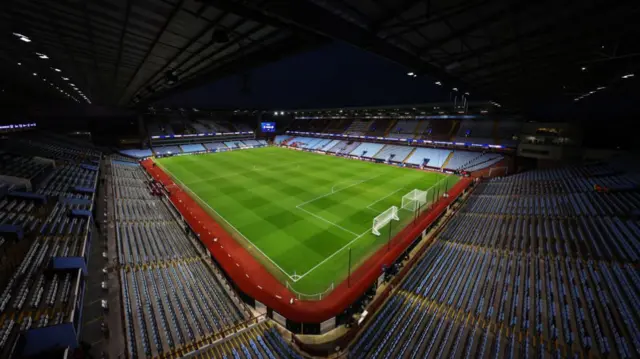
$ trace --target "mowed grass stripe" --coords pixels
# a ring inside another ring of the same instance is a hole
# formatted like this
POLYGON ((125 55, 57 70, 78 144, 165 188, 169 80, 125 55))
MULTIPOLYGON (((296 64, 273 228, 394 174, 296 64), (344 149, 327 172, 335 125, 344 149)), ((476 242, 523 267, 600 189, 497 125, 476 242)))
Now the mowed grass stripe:
MULTIPOLYGON (((445 175, 369 163, 278 148, 264 148, 205 155, 172 157, 159 160, 166 168, 235 227, 267 256, 290 275, 305 273, 329 257, 334 256, 293 285, 296 290, 309 293, 324 291, 332 282, 340 282, 346 275, 346 251, 334 254, 355 238, 352 233, 369 232, 374 216, 393 205, 400 206, 401 197, 414 188, 427 189, 445 175), (297 206, 306 202, 302 207, 315 215, 303 212, 297 206), (352 234, 338 227, 348 229, 352 234)), ((366 257, 387 241, 367 233, 351 245, 357 262, 366 257)))

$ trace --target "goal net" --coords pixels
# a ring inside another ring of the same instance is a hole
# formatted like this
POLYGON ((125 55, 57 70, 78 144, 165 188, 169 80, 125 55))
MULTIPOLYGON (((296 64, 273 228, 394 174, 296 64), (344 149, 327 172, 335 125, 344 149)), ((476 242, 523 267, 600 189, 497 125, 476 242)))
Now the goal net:
POLYGON ((427 202, 427 191, 422 191, 417 189, 416 188, 402 197, 402 201, 401 208, 410 211, 414 211, 421 206, 427 202))
POLYGON ((393 220, 399 221, 398 212, 398 208, 395 206, 393 206, 388 209, 373 219, 372 234, 379 236, 380 234, 379 230, 393 220))

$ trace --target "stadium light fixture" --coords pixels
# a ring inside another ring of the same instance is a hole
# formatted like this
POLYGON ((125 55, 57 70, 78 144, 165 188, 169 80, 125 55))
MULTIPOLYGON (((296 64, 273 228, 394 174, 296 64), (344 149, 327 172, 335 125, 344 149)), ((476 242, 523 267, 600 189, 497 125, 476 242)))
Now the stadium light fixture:
POLYGON ((51 67, 51 69, 55 71, 56 72, 61 72, 61 70, 60 69, 51 67))
POLYGON ((630 78, 635 76, 635 74, 627 74, 621 77, 623 78, 621 79, 625 79, 630 78))
POLYGON ((414 76, 415 75, 414 72, 408 72, 407 75, 410 76, 414 76))
POLYGON ((22 65, 21 62, 18 62, 17 65, 20 66, 22 65))
POLYGON ((602 90, 607 88, 603 86, 602 86, 600 87, 598 87, 597 90, 602 90))
POLYGON ((588 69, 585 67, 581 67, 581 71, 585 71, 588 69))
POLYGON ((440 81, 436 81, 435 84, 439 86, 442 86, 442 83, 440 81))
POLYGON ((454 87, 452 90, 457 92, 458 90, 458 88, 454 87))
POLYGON ((33 76, 37 76, 37 72, 36 74, 34 71, 33 76))
POLYGON ((284 115, 284 112, 282 111, 281 110, 280 115, 284 115))
POLYGON ((41 59, 49 59, 49 57, 45 54, 36 52, 35 54, 41 59))
POLYGON ((26 42, 31 42, 30 38, 26 36, 19 33, 17 33, 13 32, 13 35, 17 36, 21 41, 26 42))
POLYGON ((64 81, 68 81, 70 79, 66 77, 62 77, 62 78, 64 81))
POLYGON ((274 115, 277 116, 278 115, 278 111, 274 111, 274 115))

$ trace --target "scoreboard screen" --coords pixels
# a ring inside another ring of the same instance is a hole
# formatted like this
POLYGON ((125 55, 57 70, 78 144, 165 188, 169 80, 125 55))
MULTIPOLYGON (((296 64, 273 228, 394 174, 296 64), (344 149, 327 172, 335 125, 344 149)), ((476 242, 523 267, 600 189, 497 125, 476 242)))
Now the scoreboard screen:
POLYGON ((264 132, 275 132, 275 122, 262 122, 261 125, 261 131, 264 132))

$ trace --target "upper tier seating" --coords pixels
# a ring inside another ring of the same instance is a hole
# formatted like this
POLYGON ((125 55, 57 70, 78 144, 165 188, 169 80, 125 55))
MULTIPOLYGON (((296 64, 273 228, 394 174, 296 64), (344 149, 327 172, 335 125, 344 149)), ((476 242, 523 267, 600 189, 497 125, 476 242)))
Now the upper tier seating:
POLYGON ((194 121, 195 122, 191 122, 190 124, 193 128, 195 131, 195 133, 205 133, 209 132, 209 129, 204 125, 198 122, 194 121))
POLYGON ((328 127, 326 128, 326 132, 329 133, 344 133, 350 126, 353 120, 349 119, 341 119, 337 121, 330 121, 328 127))
POLYGON ((367 157, 372 157, 385 146, 384 144, 370 143, 365 143, 367 142, 360 144, 358 147, 351 151, 351 155, 367 157))
POLYGON ((417 165, 422 165, 424 164, 431 167, 442 167, 445 161, 451 152, 450 150, 427 148, 418 147, 414 153, 406 160, 406 163, 417 165))
POLYGON ((390 125, 390 123, 388 119, 375 119, 371 124, 368 129, 368 135, 375 136, 382 136, 386 133, 385 132, 390 125))
POLYGON ((234 125, 236 131, 244 132, 248 132, 253 130, 248 124, 241 122, 235 122, 234 125))
MULTIPOLYGON (((640 205, 640 197, 633 192, 601 193, 593 191, 593 184, 602 179, 586 177, 586 168, 528 172, 479 184, 466 203, 447 225, 434 243, 417 262, 397 291, 377 313, 350 351, 352 358, 378 357, 393 358, 406 356, 410 353, 416 357, 508 357, 515 352, 520 357, 552 357, 610 356, 631 358, 640 351, 638 324, 640 282, 635 265, 640 257, 640 222, 624 217, 626 212, 640 205)), ((610 183, 628 183, 628 176, 620 175, 606 178, 610 183)))
POLYGON ((399 120, 389 133, 387 137, 394 138, 413 138, 417 127, 419 122, 418 120, 407 120, 401 119, 403 120, 399 120))
POLYGON ((376 154, 374 158, 384 160, 386 161, 389 160, 396 162, 403 162, 411 152, 414 148, 414 147, 394 145, 386 145, 383 149, 376 154))
POLYGON ((494 139, 492 137, 494 122, 490 120, 480 119, 482 120, 473 120, 463 120, 461 123, 455 139, 456 142, 473 143, 486 144, 490 144, 494 143, 494 139))
POLYGON ((345 130, 345 134, 360 136, 358 135, 364 135, 368 130, 373 122, 373 120, 369 120, 365 121, 361 120, 356 120, 351 123, 351 125, 345 130))
POLYGON ((455 124, 455 120, 446 120, 441 119, 437 120, 425 121, 427 125, 420 131, 422 139, 434 141, 450 141, 451 139, 450 134, 455 124))

